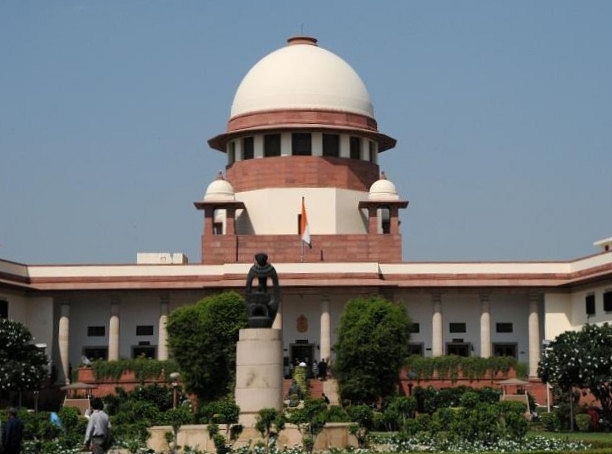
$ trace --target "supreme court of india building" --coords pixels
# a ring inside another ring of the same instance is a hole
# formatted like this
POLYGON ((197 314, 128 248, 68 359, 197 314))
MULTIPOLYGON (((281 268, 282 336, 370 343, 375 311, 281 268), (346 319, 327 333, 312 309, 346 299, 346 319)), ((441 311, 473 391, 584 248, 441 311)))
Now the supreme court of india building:
POLYGON ((278 273, 282 290, 282 304, 274 326, 282 329, 285 364, 334 358, 332 348, 339 319, 347 300, 360 296, 380 295, 403 304, 414 323, 410 343, 411 353, 431 356, 450 354, 469 356, 510 355, 527 364, 530 377, 535 377, 543 345, 561 332, 612 319, 612 239, 597 241, 598 253, 570 261, 416 263, 403 261, 399 222, 408 203, 377 165, 380 152, 392 153, 397 141, 379 130, 368 91, 357 73, 341 58, 317 45, 316 38, 294 37, 283 47, 265 56, 246 73, 235 94, 226 131, 208 140, 210 149, 227 155, 227 169, 207 186, 204 196, 193 204, 203 215, 200 262, 190 264, 182 253, 140 253, 132 265, 31 265, 0 260, 0 316, 24 323, 47 352, 61 382, 69 380, 69 368, 79 366, 82 357, 116 359, 145 355, 160 359, 168 359, 166 324, 168 314, 180 306, 191 304, 209 295, 232 289, 242 292, 255 253, 266 252, 278 273), (312 247, 299 248, 304 205, 312 247))

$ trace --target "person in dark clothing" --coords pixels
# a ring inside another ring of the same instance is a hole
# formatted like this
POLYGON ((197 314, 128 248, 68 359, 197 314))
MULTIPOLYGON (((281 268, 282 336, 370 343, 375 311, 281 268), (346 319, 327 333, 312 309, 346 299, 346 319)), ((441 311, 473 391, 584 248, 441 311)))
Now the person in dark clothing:
POLYGON ((18 416, 18 411, 14 408, 9 408, 9 417, 5 425, 2 435, 2 444, 5 454, 19 454, 21 451, 21 447, 23 435, 23 423, 18 416))
POLYGON ((323 358, 318 364, 317 368, 318 370, 318 376, 319 380, 326 380, 327 376, 327 364, 325 359, 323 358))

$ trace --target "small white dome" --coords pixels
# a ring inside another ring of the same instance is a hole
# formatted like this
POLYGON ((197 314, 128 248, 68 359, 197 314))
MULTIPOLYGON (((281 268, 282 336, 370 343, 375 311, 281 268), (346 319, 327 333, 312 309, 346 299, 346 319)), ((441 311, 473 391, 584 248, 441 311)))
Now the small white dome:
POLYGON ((373 183, 369 191, 368 199, 378 201, 394 201, 399 200, 399 196, 396 189, 395 185, 391 181, 387 180, 384 171, 381 175, 380 179, 373 183))
POLYGON ((288 39, 289 45, 267 55, 252 67, 243 79, 236 92, 231 109, 231 118, 244 114, 262 111, 296 109, 320 109, 355 113, 374 118, 373 108, 369 94, 364 83, 351 66, 338 56, 316 45, 316 39, 305 37, 297 37, 288 39))
POLYGON ((235 200, 235 192, 233 187, 228 181, 224 179, 223 175, 220 171, 216 179, 208 185, 204 197, 204 201, 231 201, 235 200))

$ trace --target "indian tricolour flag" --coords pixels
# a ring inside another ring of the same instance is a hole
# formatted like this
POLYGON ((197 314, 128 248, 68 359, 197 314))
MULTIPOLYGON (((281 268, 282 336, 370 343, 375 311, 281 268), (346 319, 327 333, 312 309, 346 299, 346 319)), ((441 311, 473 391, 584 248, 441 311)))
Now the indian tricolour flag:
POLYGON ((302 197, 301 219, 300 220, 300 229, 301 239, 303 243, 307 244, 310 249, 312 246, 309 228, 307 217, 305 204, 304 197, 302 197))

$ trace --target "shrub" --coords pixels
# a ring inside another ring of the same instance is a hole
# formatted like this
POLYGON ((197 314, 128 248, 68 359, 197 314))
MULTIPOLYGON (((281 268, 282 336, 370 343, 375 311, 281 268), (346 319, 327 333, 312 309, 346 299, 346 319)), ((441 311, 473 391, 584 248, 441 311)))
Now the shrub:
POLYGON ((454 410, 447 408, 441 408, 432 415, 431 420, 431 424, 430 428, 431 432, 435 433, 441 431, 447 431, 452 423, 454 419, 454 410))
POLYGON ((583 413, 581 414, 577 414, 575 417, 576 427, 577 425, 578 430, 582 432, 586 432, 590 430, 591 426, 591 416, 588 414, 583 413))
MULTIPOLYGON (((411 396, 407 397, 403 396, 398 396, 393 398, 384 411, 381 418, 382 426, 387 430, 392 431, 399 430, 405 423, 408 418, 413 418, 417 407, 417 399, 411 396)), ((375 426, 379 427, 378 424, 375 426)))
POLYGON ((361 449, 367 447, 369 433, 373 426, 374 420, 372 409, 366 405, 355 405, 357 406, 352 406, 347 409, 349 416, 356 423, 349 426, 349 430, 357 439, 358 445, 361 449))
POLYGON ((332 405, 328 407, 327 418, 327 422, 349 422, 350 418, 348 414, 344 408, 340 406, 336 405, 332 405))
POLYGON ((480 401, 479 394, 473 391, 467 391, 462 395, 460 400, 461 406, 465 408, 472 409, 476 407, 476 406, 480 401))
POLYGON ((403 422, 401 429, 401 433, 403 433, 410 436, 414 435, 422 431, 422 426, 420 422, 416 419, 409 419, 403 422))
POLYGON ((547 412, 540 414, 540 419, 542 423, 544 430, 554 432, 558 432, 560 429, 560 422, 556 412, 547 412))
POLYGON ((416 420, 419 426, 419 432, 426 432, 430 427, 432 423, 431 419, 432 419, 430 415, 425 413, 426 414, 421 414, 417 415, 416 420))

